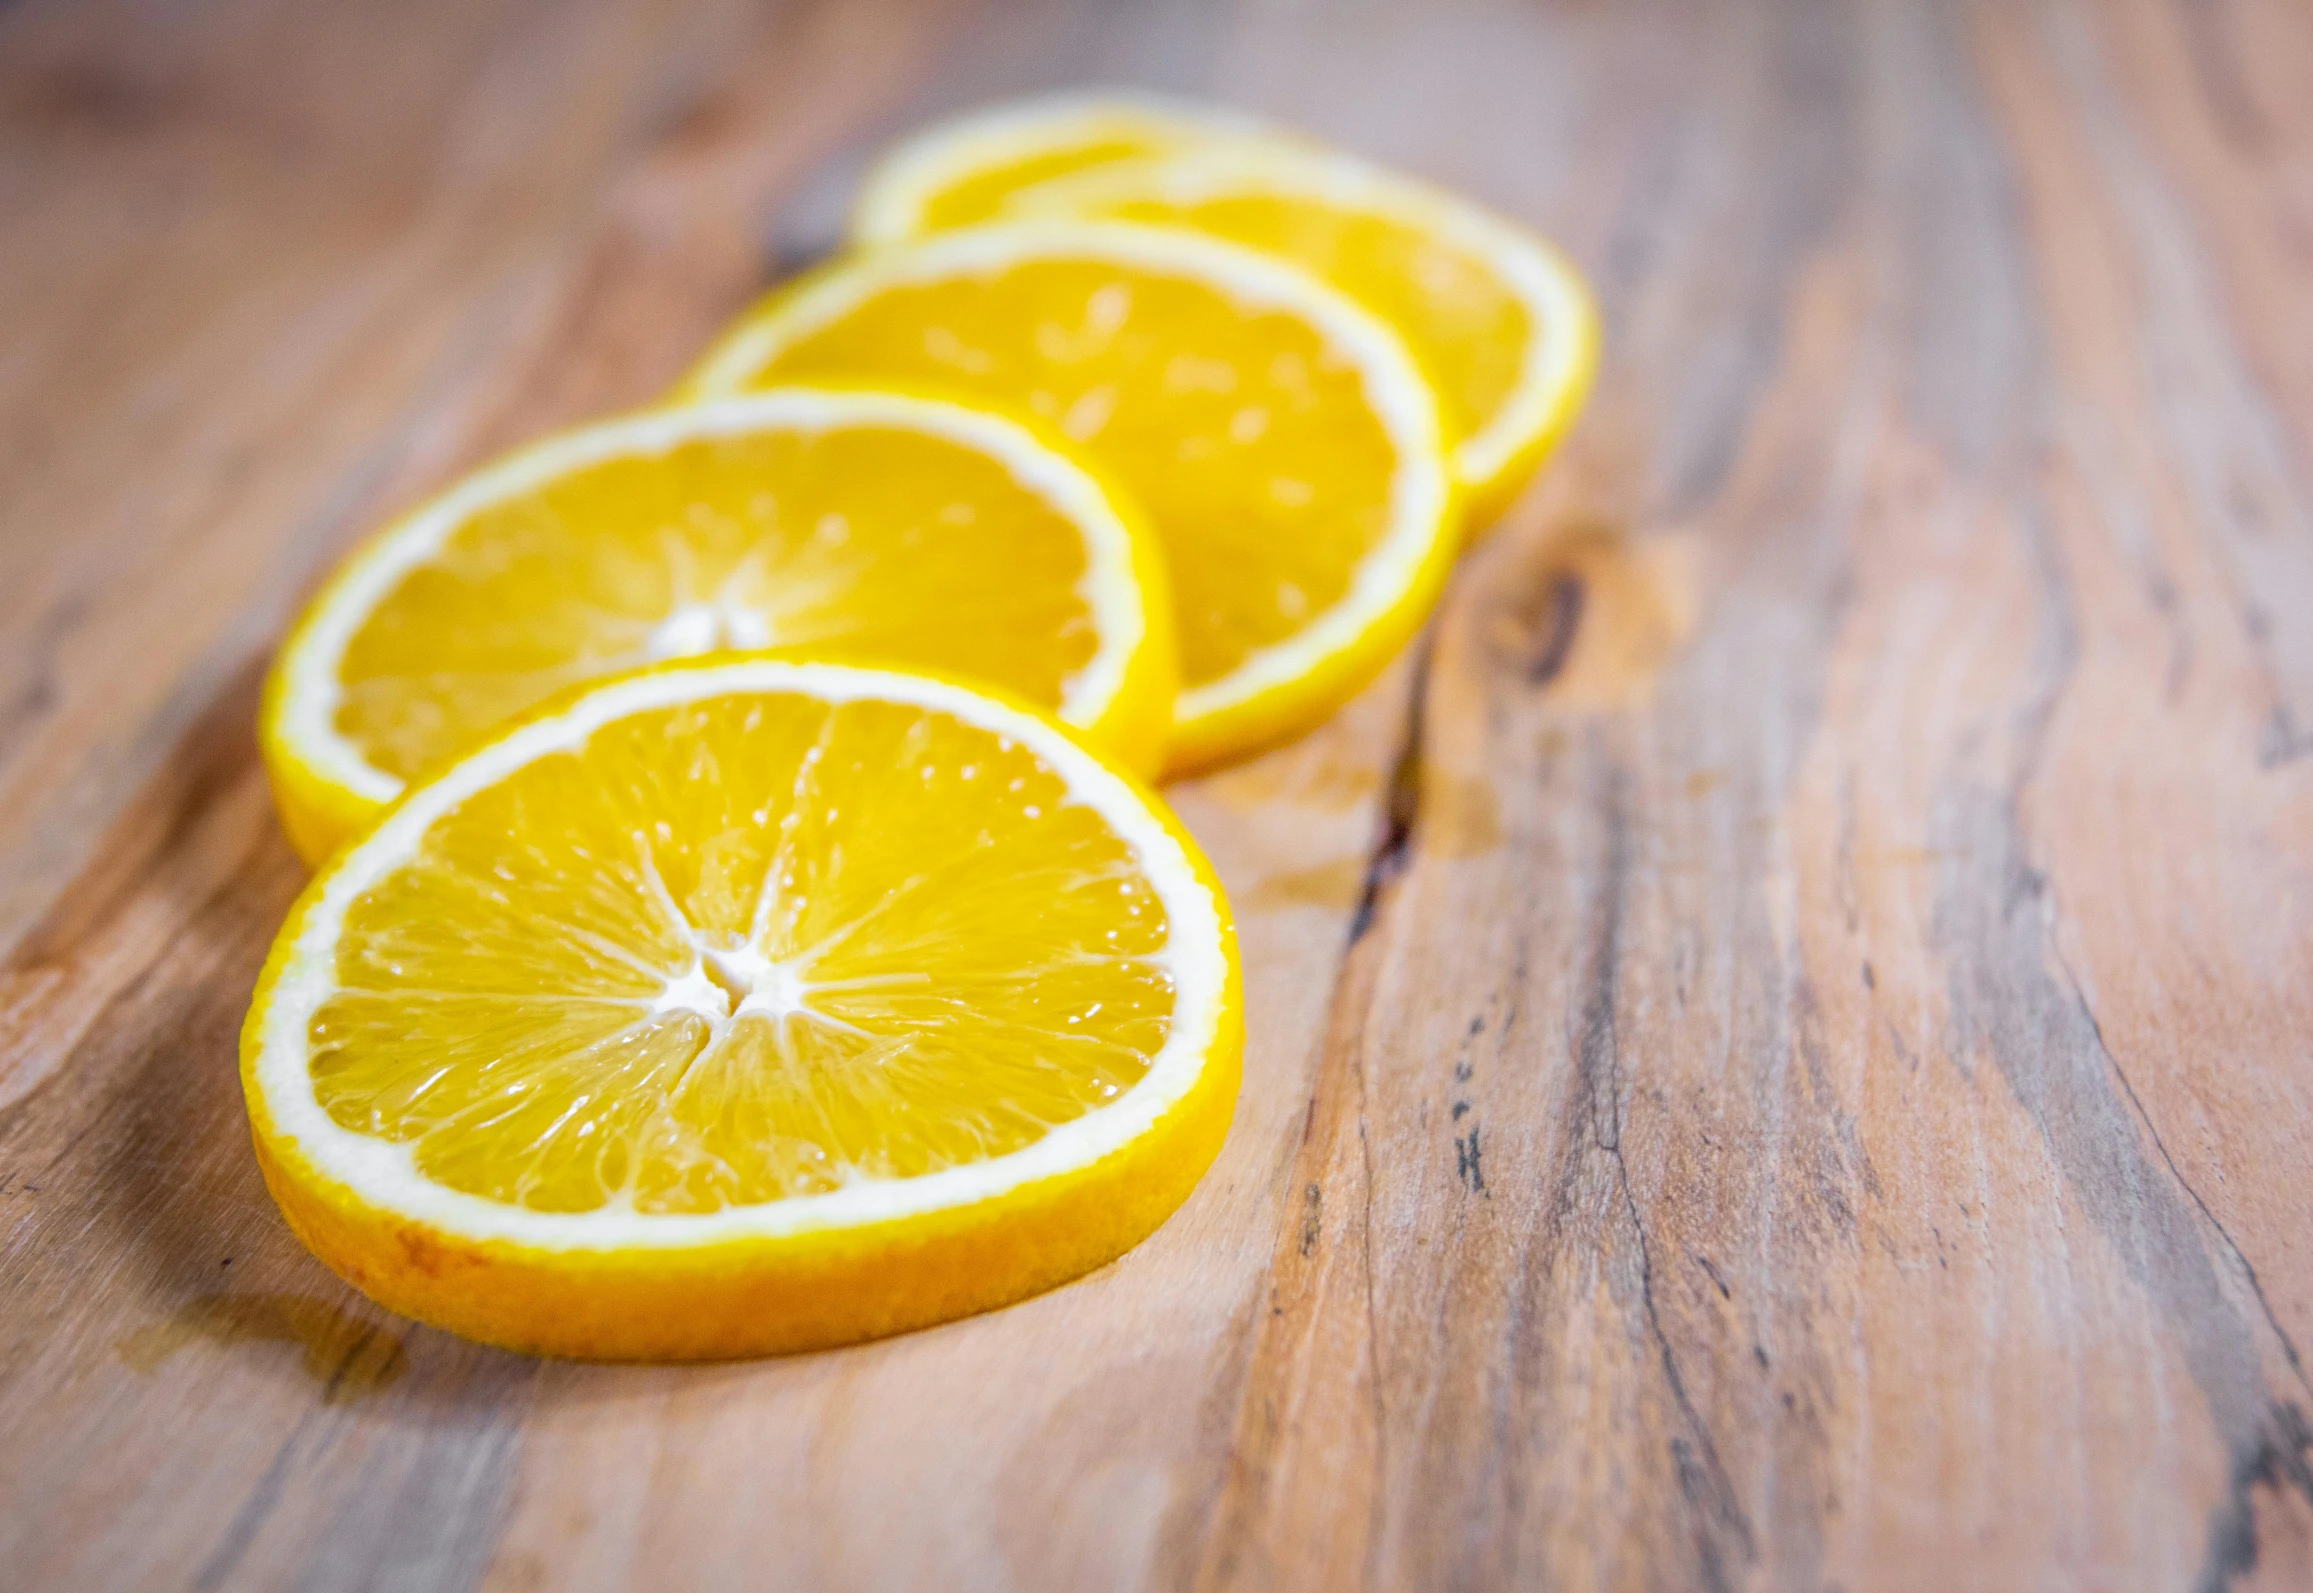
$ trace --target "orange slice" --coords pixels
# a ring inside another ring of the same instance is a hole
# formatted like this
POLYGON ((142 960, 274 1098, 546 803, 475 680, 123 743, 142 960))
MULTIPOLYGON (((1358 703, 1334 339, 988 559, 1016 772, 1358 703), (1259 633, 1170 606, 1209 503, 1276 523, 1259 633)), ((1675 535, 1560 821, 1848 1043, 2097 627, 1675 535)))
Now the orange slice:
POLYGON ((314 601, 278 657, 263 710, 262 743, 287 828, 309 861, 328 854, 414 778, 517 712, 572 684, 657 659, 719 650, 803 646, 970 674, 1026 694, 1145 770, 1161 755, 1177 679, 1161 558, 1136 509, 1055 440, 1015 421, 952 403, 901 393, 791 389, 677 411, 623 417, 551 438, 484 469, 387 528, 351 557, 314 601))
POLYGON ((1155 799, 1051 716, 950 681, 847 664, 730 656, 661 666, 595 684, 504 730, 408 793, 311 883, 274 945, 243 1031, 243 1079, 260 1165, 289 1223, 322 1260, 386 1307, 474 1338, 532 1352, 589 1358, 688 1359, 783 1352, 899 1331, 1013 1301, 1106 1263, 1163 1222, 1212 1160, 1229 1121, 1241 1064, 1240 972, 1224 899, 1198 849, 1155 799))
POLYGON ((733 327, 686 380, 683 395, 709 398, 778 383, 834 377, 926 383, 1042 417, 1086 450, 1145 507, 1168 555, 1184 682, 1166 766, 1175 773, 1238 757, 1310 728, 1367 682, 1422 622, 1448 569, 1460 532, 1460 513, 1431 386, 1397 334, 1354 300, 1282 259, 1186 229, 1042 218, 950 232, 840 262, 770 297, 733 327))

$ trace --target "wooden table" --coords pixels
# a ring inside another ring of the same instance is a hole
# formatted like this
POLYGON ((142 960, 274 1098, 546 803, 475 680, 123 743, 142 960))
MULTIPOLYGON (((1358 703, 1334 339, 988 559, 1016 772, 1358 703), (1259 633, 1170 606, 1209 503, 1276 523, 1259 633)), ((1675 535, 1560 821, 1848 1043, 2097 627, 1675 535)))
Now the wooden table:
POLYGON ((899 3, 15 0, 0 20, 0 1587, 42 1589, 2305 1588, 2313 1575, 2313 619, 2313 9, 2284 0, 1743 4, 899 3), (1355 707, 1296 747, 1171 793, 1226 876, 1245 934, 1252 1034, 1246 1090, 1221 1164, 1161 1234, 1094 1278, 999 1314, 844 1353, 697 1370, 547 1365, 385 1318, 302 1253, 259 1187, 234 1074, 234 1034, 261 954, 301 875, 273 825, 251 738, 257 672, 298 596, 356 534, 468 463, 553 424, 651 398, 767 275, 825 246, 866 154, 923 117, 1022 88, 1123 79, 1228 98, 1459 186, 1560 237, 1599 284, 1610 352, 1593 412, 1543 484, 1464 566, 1426 641, 1355 707))

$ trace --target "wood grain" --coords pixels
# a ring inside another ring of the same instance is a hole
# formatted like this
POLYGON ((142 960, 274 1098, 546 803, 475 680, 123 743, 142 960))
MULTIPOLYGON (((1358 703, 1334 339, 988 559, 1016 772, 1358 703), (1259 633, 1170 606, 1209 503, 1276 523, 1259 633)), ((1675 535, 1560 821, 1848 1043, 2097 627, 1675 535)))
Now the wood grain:
POLYGON ((0 1584, 10 1588, 2289 1588, 2313 1585, 2313 994, 2313 11, 2277 0, 1291 5, 523 0, 332 4, 15 0, 0 38, 0 1150, 0 1584), (502 1356, 378 1314, 297 1249, 258 1184, 232 1070, 234 1027, 298 870, 274 830, 249 733, 264 650, 322 565, 366 526, 483 454, 566 419, 647 400, 766 275, 826 247, 867 152, 921 117, 1016 90, 1090 80, 1213 93, 1458 185, 1561 238, 1599 283, 1610 355, 1594 410, 1542 485, 1465 564, 1426 639, 1351 711, 1291 749, 1171 792, 1227 880, 1245 932, 1252 1031, 1246 1090, 1223 1161, 1172 1224, 1100 1275, 1009 1311, 849 1352, 708 1369, 586 1368, 502 1356))

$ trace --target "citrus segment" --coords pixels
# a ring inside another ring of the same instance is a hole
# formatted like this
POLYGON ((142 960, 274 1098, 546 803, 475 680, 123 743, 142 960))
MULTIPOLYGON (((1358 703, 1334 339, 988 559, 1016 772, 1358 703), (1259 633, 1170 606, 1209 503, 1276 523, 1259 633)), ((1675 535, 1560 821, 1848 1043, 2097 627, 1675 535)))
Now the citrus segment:
POLYGON ((1306 729, 1366 682, 1419 624, 1448 566, 1460 525, 1434 395, 1402 341, 1372 313, 1288 262, 1185 229, 1059 219, 962 229, 840 263, 771 298, 740 322, 692 373, 684 392, 709 397, 773 383, 841 376, 926 382, 1035 413, 1100 460, 1145 508, 1168 554, 1183 683, 1167 765, 1173 772, 1221 761, 1306 729))
POLYGON ((1597 317, 1579 273, 1542 239, 1457 198, 1344 157, 1244 141, 1164 158, 1112 161, 1013 193, 1008 208, 1023 214, 1056 213, 1192 226, 1288 256, 1384 315, 1403 334, 1437 385, 1457 471, 1472 497, 1474 520, 1506 504, 1577 414, 1596 368, 1597 317))
POLYGON ((670 665, 613 679, 547 708, 419 786, 315 880, 276 944, 244 1031, 244 1079, 262 1163, 290 1222, 325 1261, 390 1308, 493 1342, 565 1355, 654 1358, 764 1353, 891 1331, 1017 1298, 1110 1259, 1163 1219, 1214 1155, 1234 1097, 1239 1036, 1234 948, 1219 890, 1190 841, 1151 799, 1047 717, 940 680, 850 665, 752 657, 670 665))
POLYGON ((308 856, 323 855, 409 780, 511 715, 570 685, 652 660, 721 650, 803 646, 958 672, 1020 691, 1107 742, 1137 767, 1153 768, 1169 723, 1172 642, 1159 556, 1128 506, 1077 463, 1011 420, 897 392, 789 390, 685 410, 612 420, 526 448, 407 516, 357 553, 317 599, 277 661, 264 738, 287 820, 308 856))

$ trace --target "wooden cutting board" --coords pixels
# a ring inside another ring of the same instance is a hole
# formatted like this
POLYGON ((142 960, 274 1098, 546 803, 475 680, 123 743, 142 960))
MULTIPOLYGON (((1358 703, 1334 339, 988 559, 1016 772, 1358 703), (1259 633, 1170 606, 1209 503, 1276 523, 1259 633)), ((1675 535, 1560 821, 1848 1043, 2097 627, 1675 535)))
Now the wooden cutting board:
POLYGON ((0 31, 0 1587, 58 1589, 2304 1588, 2313 1576, 2313 688, 2313 9, 2284 0, 1454 4, 486 0, 14 0, 0 31), (297 598, 354 536, 471 462, 551 425, 650 399, 765 278, 826 247, 863 159, 896 130, 993 95, 1108 80, 1216 95, 1454 184, 1556 235, 1597 279, 1609 330, 1594 409, 1545 481, 1464 565, 1429 635, 1354 708, 1295 747, 1170 793, 1219 862, 1244 926, 1252 1034, 1246 1090, 1221 1164, 1163 1232, 1102 1274, 1006 1312, 854 1351, 709 1369, 581 1368, 493 1353, 377 1313, 301 1253, 259 1187, 234 1076, 235 1025, 299 871, 273 826, 250 735, 258 670, 297 598))

